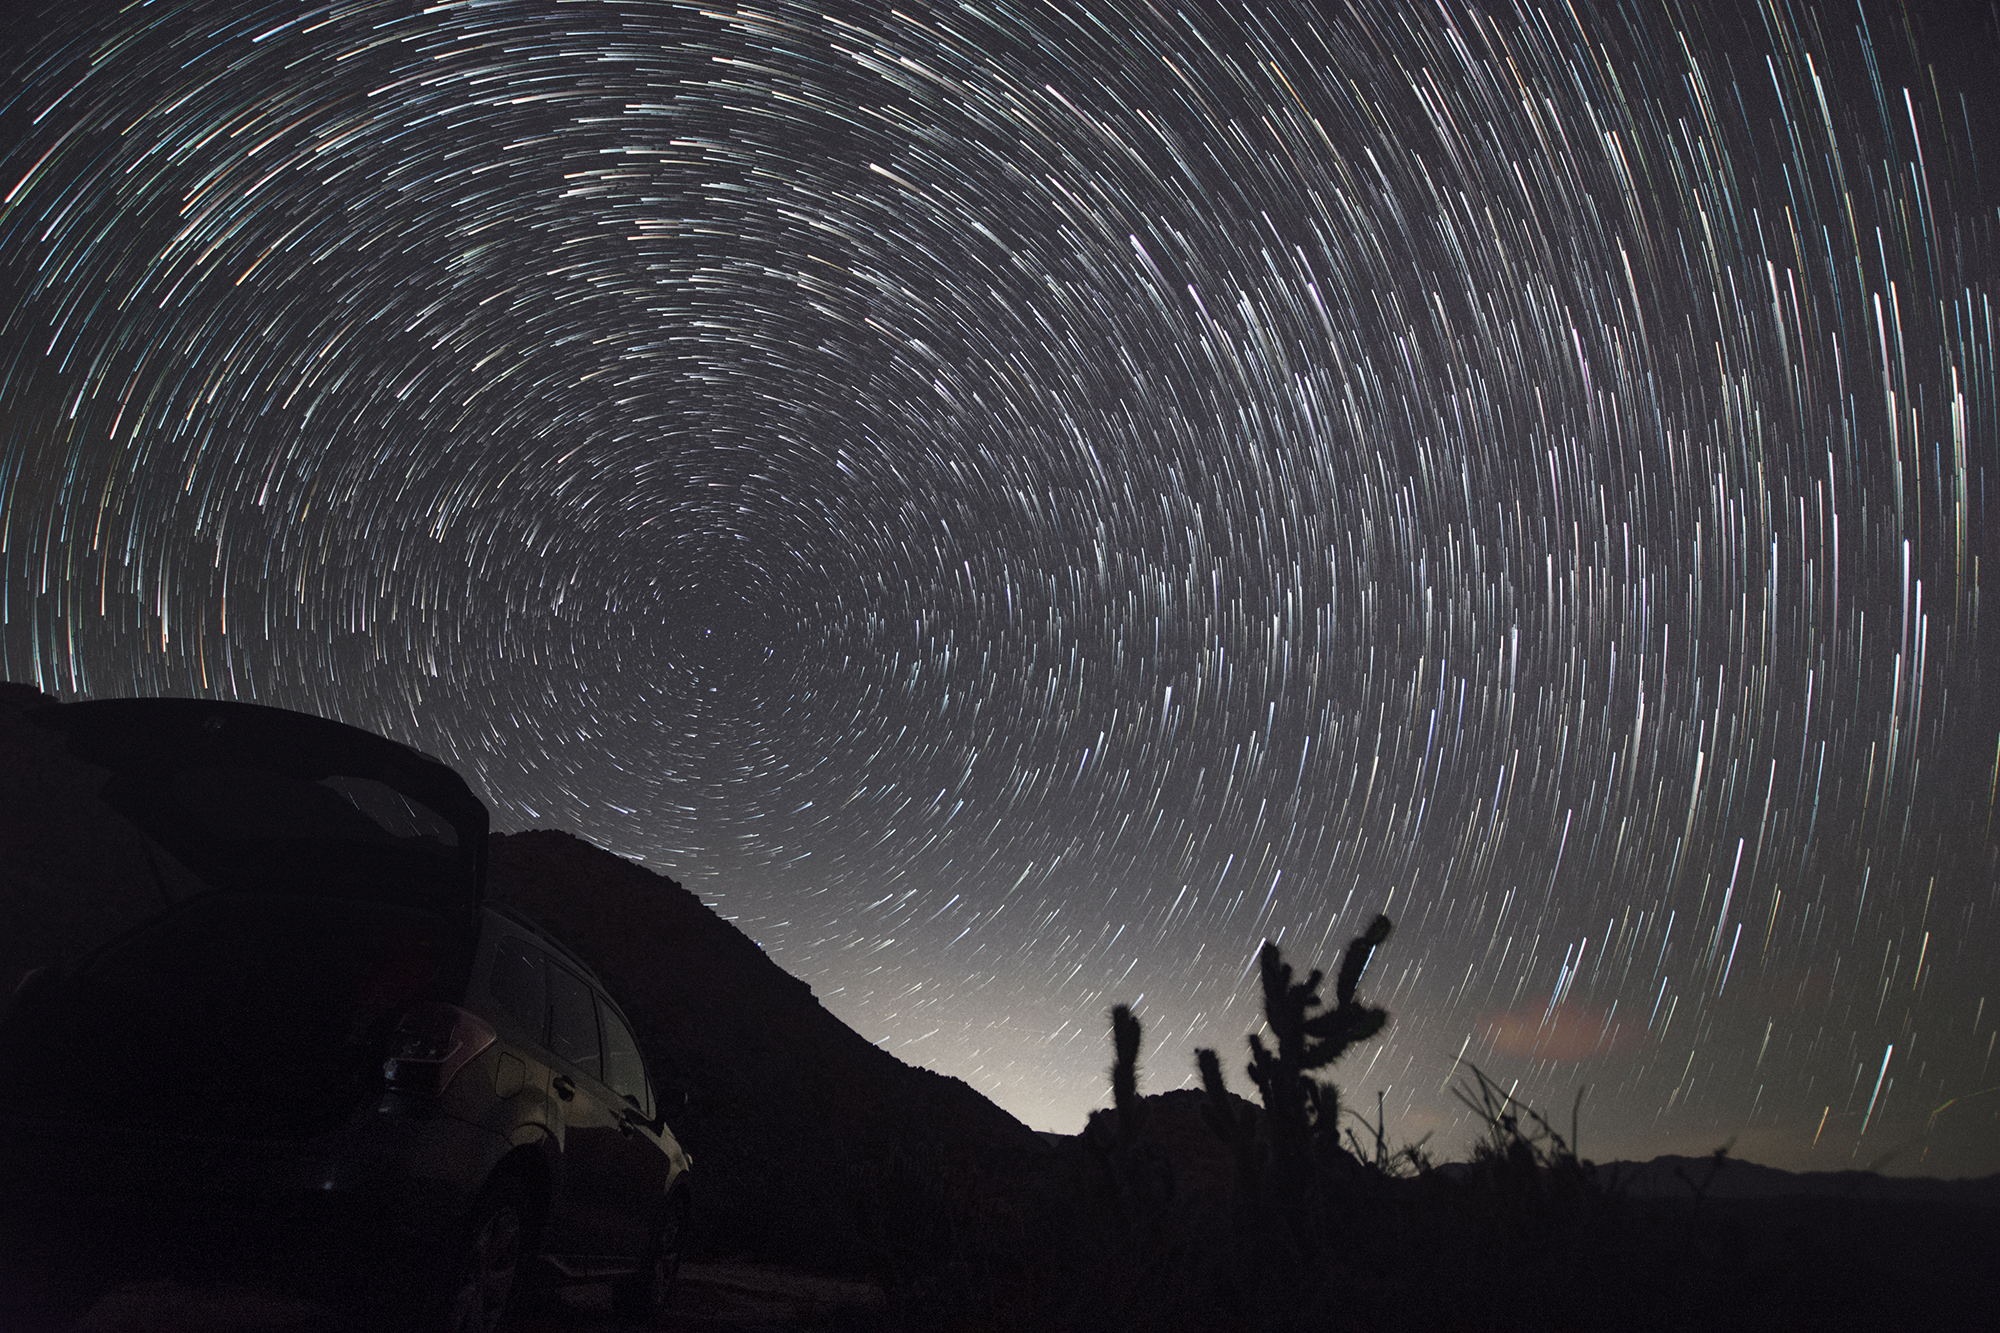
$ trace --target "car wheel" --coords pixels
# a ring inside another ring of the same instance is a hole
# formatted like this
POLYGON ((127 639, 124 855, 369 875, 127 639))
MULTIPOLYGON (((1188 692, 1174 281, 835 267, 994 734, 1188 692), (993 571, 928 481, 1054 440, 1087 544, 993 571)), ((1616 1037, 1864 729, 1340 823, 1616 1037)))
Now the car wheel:
POLYGON ((659 1314, 665 1307, 678 1276, 685 1243, 687 1211, 684 1204, 677 1203, 669 1212, 668 1219, 654 1238, 646 1265, 634 1273, 618 1281, 614 1287, 614 1306, 618 1312, 632 1318, 649 1319, 659 1314))
POLYGON ((505 1314, 517 1280, 527 1260, 528 1194, 518 1180, 503 1175, 489 1184, 473 1207, 442 1296, 442 1318, 426 1321, 447 1333, 492 1333, 505 1314))

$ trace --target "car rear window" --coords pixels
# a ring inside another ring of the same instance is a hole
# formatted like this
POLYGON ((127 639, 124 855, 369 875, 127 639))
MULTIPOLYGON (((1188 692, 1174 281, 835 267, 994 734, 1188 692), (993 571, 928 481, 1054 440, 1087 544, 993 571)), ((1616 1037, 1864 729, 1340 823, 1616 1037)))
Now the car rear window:
POLYGON ((382 897, 409 897, 408 890, 444 888, 464 875, 456 830, 444 816, 375 779, 336 774, 317 780, 251 767, 210 764, 169 771, 136 770, 115 775, 101 793, 106 802, 130 817, 196 875, 216 887, 281 892, 345 892, 382 897))
POLYGON ((435 854, 457 846, 456 832, 444 818, 377 780, 336 775, 315 782, 247 767, 196 767, 174 774, 169 787, 183 808, 212 836, 231 839, 322 838, 403 846, 409 850, 435 854))

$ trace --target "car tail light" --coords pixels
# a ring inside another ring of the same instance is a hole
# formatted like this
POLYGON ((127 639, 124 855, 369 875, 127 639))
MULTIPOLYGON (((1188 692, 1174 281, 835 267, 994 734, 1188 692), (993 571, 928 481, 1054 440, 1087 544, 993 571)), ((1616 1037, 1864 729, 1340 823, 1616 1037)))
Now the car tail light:
POLYGON ((388 1056, 383 1065, 384 1079, 393 1090, 441 1095, 459 1070, 497 1039, 494 1030, 478 1016, 450 1003, 426 1002, 409 1008, 391 1035, 388 1056))

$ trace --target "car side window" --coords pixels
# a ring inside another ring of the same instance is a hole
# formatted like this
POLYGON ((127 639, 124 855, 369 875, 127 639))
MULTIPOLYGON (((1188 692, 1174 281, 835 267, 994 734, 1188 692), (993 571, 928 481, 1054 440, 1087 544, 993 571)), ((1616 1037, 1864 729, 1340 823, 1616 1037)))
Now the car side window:
POLYGON ((595 1078, 602 1079, 603 1073, 595 1000, 590 986, 575 974, 551 960, 548 971, 551 1024, 550 1051, 595 1078))
POLYGON ((496 947, 487 987, 494 1000, 539 1041, 545 1041, 547 1033, 547 1004, 541 951, 515 936, 502 936, 496 947))
POLYGON ((607 1007, 600 1007, 600 1014, 603 1028, 606 1062, 604 1081, 614 1094, 629 1095, 637 1102, 640 1113, 649 1117, 653 1114, 652 1101, 641 1057, 631 1033, 616 1013, 607 1007))

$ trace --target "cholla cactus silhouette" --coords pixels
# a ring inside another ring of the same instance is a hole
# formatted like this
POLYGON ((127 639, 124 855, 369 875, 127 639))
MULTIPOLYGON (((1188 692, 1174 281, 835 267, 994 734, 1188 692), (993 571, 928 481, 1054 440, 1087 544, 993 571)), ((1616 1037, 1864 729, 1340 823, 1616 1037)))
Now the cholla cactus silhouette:
POLYGON ((1211 1102, 1206 1111, 1211 1129, 1231 1145, 1249 1197, 1257 1197, 1256 1177, 1268 1175, 1268 1193, 1303 1246, 1313 1248, 1309 1202, 1316 1196, 1319 1173, 1340 1151, 1338 1090, 1313 1078, 1314 1072, 1332 1064, 1355 1045, 1379 1033, 1387 1022, 1387 1011, 1357 1001, 1358 984, 1375 949, 1388 939, 1393 924, 1380 914, 1349 944, 1336 980, 1334 1006, 1324 1007, 1318 993, 1325 974, 1316 968, 1301 982, 1274 943, 1265 941, 1259 956, 1266 1022, 1277 1045, 1273 1051, 1257 1033, 1248 1037, 1253 1057, 1246 1069, 1261 1094, 1269 1143, 1269 1173, 1259 1173, 1249 1125, 1232 1110, 1215 1052, 1201 1049, 1196 1055, 1211 1102))
POLYGON ((1135 1144, 1143 1126, 1145 1108, 1137 1093, 1137 1061, 1142 1035, 1142 1025, 1127 1005, 1119 1004, 1111 1010, 1115 1062, 1111 1071, 1118 1141, 1128 1149, 1135 1144))
POLYGON ((1128 1226, 1141 1221, 1155 1221, 1175 1193, 1172 1161, 1140 1144, 1148 1108, 1137 1092, 1138 1059, 1143 1027, 1128 1006, 1118 1004, 1111 1011, 1114 1058, 1111 1074, 1114 1108, 1092 1112, 1082 1141, 1100 1163, 1114 1207, 1122 1223, 1128 1226))
POLYGON ((1303 1149, 1308 1127, 1337 1110, 1326 1088, 1309 1075, 1333 1063, 1355 1045, 1377 1034, 1387 1022, 1387 1011, 1355 1000, 1359 980, 1374 950, 1389 937, 1392 927, 1388 917, 1380 915, 1347 948, 1336 985, 1336 1004, 1315 1015, 1308 1012, 1322 1005, 1318 992, 1324 973, 1316 968, 1300 983, 1274 943, 1265 942, 1259 956, 1266 1020, 1278 1047, 1275 1052, 1267 1048, 1257 1033, 1248 1038, 1254 1056, 1247 1068, 1275 1122, 1272 1127, 1274 1153, 1282 1160, 1290 1152, 1303 1149))
POLYGON ((1195 1053, 1206 1097, 1201 1114, 1209 1129, 1229 1147, 1237 1175, 1239 1189, 1238 1210, 1243 1216, 1254 1215, 1258 1208, 1261 1194, 1261 1156, 1256 1138, 1257 1115, 1254 1108, 1236 1098, 1228 1091, 1216 1051, 1199 1047, 1195 1053))

